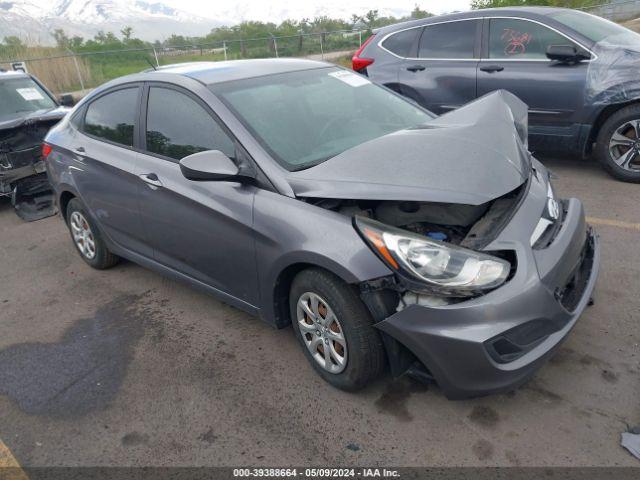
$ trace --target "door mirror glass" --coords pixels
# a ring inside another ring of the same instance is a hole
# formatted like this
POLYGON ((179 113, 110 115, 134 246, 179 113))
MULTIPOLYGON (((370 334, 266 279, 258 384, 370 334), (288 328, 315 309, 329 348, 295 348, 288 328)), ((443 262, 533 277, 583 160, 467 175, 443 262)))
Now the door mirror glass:
POLYGON ((579 61, 585 58, 584 54, 580 53, 574 46, 570 45, 551 45, 547 47, 546 55, 550 60, 568 63, 569 62, 574 62, 579 61))
POLYGON ((220 151, 216 150, 209 150, 190 155, 179 161, 181 171, 184 177, 193 181, 227 181, 231 180, 240 181, 239 170, 236 164, 230 158, 220 151))

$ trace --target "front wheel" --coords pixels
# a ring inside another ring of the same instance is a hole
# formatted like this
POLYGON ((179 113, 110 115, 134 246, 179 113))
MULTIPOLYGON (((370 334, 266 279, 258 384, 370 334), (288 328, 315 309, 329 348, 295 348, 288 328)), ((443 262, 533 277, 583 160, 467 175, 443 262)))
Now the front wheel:
POLYGON ((640 105, 631 105, 620 110, 607 119, 599 133, 595 150, 596 156, 606 170, 617 179, 628 182, 640 183, 640 105))
POLYGON ((380 374, 384 366, 384 350, 379 333, 374 329, 371 315, 352 287, 330 273, 319 269, 308 269, 298 274, 292 285, 290 293, 290 312, 295 333, 307 359, 324 380, 336 387, 345 390, 352 391, 362 388, 380 374))

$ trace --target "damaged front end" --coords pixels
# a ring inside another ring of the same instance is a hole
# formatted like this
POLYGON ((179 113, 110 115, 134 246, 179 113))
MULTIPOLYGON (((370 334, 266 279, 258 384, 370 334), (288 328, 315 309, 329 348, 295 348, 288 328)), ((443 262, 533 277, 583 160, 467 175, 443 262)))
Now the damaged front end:
POLYGON ((0 124, 0 196, 10 197, 17 214, 25 221, 32 221, 54 215, 56 211, 52 190, 47 178, 45 165, 42 156, 42 142, 48 131, 67 113, 63 110, 37 117, 31 117, 9 124, 0 124))
POLYGON ((528 379, 564 338, 588 302, 597 277, 599 252, 597 238, 587 226, 581 203, 575 199, 557 202, 549 180, 549 172, 527 152, 526 105, 506 92, 496 92, 409 131, 398 132, 371 141, 347 151, 314 168, 292 174, 291 184, 301 200, 352 218, 354 227, 367 245, 393 274, 360 283, 361 296, 371 313, 385 344, 393 376, 407 373, 422 380, 435 379, 449 398, 463 398, 511 389, 528 379), (572 302, 561 300, 569 289, 572 302))

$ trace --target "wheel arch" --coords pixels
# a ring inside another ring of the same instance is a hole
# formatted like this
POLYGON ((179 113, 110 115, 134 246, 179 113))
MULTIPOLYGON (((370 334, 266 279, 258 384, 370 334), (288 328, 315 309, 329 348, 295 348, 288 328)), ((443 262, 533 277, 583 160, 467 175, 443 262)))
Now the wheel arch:
POLYGON ((64 189, 60 194, 58 198, 58 203, 61 215, 66 224, 67 216, 67 208, 69 203, 72 199, 77 198, 77 195, 70 190, 64 189))
POLYGON ((617 112, 629 106, 636 104, 640 104, 640 98, 628 101, 605 106, 598 114, 590 129, 585 148, 585 154, 590 154, 594 149, 593 147, 596 142, 602 128, 608 119, 617 112))
POLYGON ((271 311, 264 312, 267 320, 278 328, 284 328, 291 324, 289 305, 289 295, 293 281, 298 274, 304 270, 313 269, 323 270, 339 278, 348 285, 357 283, 351 275, 347 275, 339 268, 333 268, 324 262, 310 261, 297 261, 282 268, 276 277, 270 299, 271 311))

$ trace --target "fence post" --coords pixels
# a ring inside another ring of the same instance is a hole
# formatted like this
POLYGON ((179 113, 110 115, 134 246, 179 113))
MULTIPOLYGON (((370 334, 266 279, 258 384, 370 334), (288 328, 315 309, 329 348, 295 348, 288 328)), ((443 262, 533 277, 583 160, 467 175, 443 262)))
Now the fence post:
POLYGON ((324 60, 323 42, 323 35, 321 32, 320 36, 320 40, 321 56, 322 60, 324 60))
POLYGON ((159 65, 159 61, 156 49, 154 48, 156 47, 153 47, 153 51, 156 62, 157 67, 161 66, 159 65))
POLYGON ((358 31, 359 35, 359 45, 361 48, 362 44, 362 31, 360 30, 358 31))
POLYGON ((227 60, 227 52, 226 41, 223 41, 224 58, 226 62, 227 60))
POLYGON ((277 43, 277 41, 275 36, 273 36, 273 40, 275 52, 276 58, 279 58, 277 43))
POLYGON ((69 49, 67 49, 69 53, 71 53, 74 63, 77 75, 80 82, 81 90, 84 91, 85 89, 84 83, 79 66, 75 53, 69 49))

